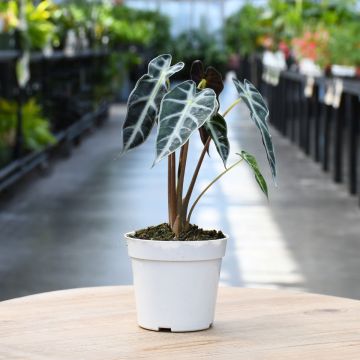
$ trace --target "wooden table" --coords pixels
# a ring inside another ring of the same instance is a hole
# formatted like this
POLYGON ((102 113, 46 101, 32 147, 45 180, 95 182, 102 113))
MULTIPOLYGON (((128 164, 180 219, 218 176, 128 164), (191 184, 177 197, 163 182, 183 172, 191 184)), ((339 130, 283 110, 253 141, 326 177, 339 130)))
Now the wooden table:
POLYGON ((356 360, 360 359, 360 302, 354 300, 309 294, 280 291, 233 288, 220 288, 214 327, 206 331, 191 333, 161 333, 144 330, 137 326, 132 287, 99 287, 52 292, 6 301, 0 303, 0 360, 74 360, 183 359, 280 360, 284 359, 319 360, 356 360))

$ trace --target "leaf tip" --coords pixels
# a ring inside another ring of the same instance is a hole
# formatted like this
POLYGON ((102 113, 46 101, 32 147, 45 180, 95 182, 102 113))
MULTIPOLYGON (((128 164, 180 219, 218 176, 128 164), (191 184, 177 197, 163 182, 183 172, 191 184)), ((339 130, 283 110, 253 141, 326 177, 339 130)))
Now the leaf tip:
POLYGON ((156 157, 151 166, 151 169, 158 163, 160 162, 161 158, 157 157, 156 157))
POLYGON ((127 150, 125 146, 124 145, 120 152, 117 156, 116 158, 118 159, 122 158, 124 154, 125 154, 127 150))

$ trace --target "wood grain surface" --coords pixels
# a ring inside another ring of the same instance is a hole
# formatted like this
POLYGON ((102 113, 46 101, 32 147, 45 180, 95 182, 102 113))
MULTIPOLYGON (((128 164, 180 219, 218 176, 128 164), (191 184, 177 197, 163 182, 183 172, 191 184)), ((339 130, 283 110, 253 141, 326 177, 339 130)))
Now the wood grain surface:
POLYGON ((142 329, 137 326, 133 291, 131 287, 99 287, 52 292, 20 298, 0 303, 0 360, 78 360, 167 359, 179 359, 290 360, 294 359, 309 360, 360 360, 360 302, 355 300, 308 294, 280 291, 231 288, 220 288, 214 326, 206 331, 190 333, 159 333, 142 329))

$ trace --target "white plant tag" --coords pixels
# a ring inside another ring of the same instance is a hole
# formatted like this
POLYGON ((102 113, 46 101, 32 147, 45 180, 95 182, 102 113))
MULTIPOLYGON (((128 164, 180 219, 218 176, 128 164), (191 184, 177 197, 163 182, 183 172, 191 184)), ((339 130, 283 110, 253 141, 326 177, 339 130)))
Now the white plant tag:
POLYGON ((304 91, 304 95, 307 99, 308 98, 312 97, 313 93, 314 87, 315 82, 314 77, 310 76, 311 77, 307 77, 305 86, 304 91))
POLYGON ((335 82, 335 88, 333 100, 332 106, 337 109, 338 108, 340 107, 341 100, 343 89, 343 81, 340 79, 336 79, 335 82))
POLYGON ((327 105, 332 105, 334 100, 334 88, 333 84, 328 84, 324 98, 324 103, 327 105))
POLYGON ((30 79, 30 54, 27 50, 16 63, 16 71, 17 81, 20 88, 25 88, 27 84, 30 79))

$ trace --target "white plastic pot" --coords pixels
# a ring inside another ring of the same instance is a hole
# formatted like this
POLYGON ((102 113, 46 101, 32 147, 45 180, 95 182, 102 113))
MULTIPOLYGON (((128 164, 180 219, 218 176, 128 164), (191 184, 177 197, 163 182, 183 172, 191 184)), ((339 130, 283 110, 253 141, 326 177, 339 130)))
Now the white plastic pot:
POLYGON ((322 76, 323 74, 323 72, 318 64, 315 63, 314 60, 308 58, 304 58, 300 60, 299 65, 299 72, 304 75, 306 76, 315 77, 322 76))
POLYGON ((201 241, 161 241, 136 239, 129 237, 130 233, 125 235, 128 246, 128 252, 132 262, 138 323, 141 327, 155 331, 165 330, 175 332, 197 331, 209 328, 213 324, 219 277, 222 258, 225 254, 227 238, 217 240, 201 241))
POLYGON ((356 68, 355 66, 351 66, 337 65, 335 64, 331 66, 331 71, 334 76, 343 77, 354 77, 356 74, 356 68))

